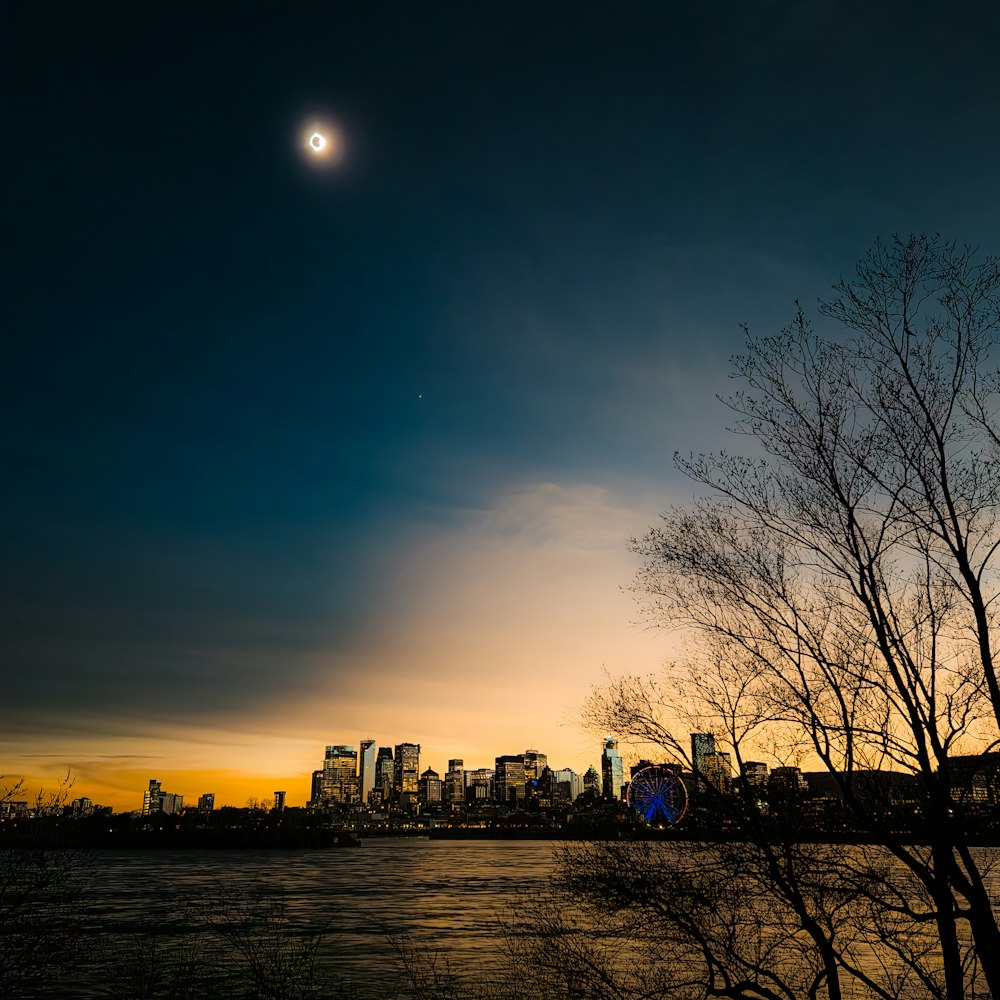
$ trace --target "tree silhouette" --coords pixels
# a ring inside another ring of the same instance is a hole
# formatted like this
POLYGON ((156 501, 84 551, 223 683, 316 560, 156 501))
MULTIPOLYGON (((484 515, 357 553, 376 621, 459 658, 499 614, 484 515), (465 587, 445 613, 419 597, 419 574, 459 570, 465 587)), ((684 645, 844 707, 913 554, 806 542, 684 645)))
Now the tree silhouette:
POLYGON ((825 325, 819 333, 798 305, 791 324, 773 337, 747 334, 747 353, 733 360, 737 391, 726 400, 749 453, 675 456, 676 465, 705 492, 692 506, 671 509, 634 547, 644 561, 634 585, 653 624, 684 630, 690 658, 660 679, 626 678, 593 695, 587 713, 599 730, 658 744, 687 763, 687 731, 711 729, 739 767, 746 759, 808 759, 827 771, 855 825, 885 852, 880 878, 851 858, 818 880, 792 838, 778 844, 751 795, 720 802, 758 854, 757 866, 776 901, 792 910, 820 958, 820 984, 830 997, 842 996, 842 982, 861 974, 852 956, 857 929, 841 921, 848 901, 833 885, 851 889, 848 909, 866 913, 866 945, 905 960, 924 994, 963 998, 975 975, 1000 996, 1000 935, 959 789, 955 755, 992 751, 1000 733, 1000 685, 994 660, 1000 511, 997 332, 1000 327, 1000 262, 935 238, 915 236, 877 244, 820 310, 825 325), (871 774, 888 770, 911 775, 914 792, 902 801, 888 781, 880 791, 871 774), (926 927, 933 927, 933 949, 926 948, 926 927))

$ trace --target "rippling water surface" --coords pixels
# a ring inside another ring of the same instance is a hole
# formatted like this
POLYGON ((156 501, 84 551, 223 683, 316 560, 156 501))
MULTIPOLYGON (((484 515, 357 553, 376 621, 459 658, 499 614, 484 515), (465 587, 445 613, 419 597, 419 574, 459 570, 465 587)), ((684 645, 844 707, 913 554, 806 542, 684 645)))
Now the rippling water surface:
MULTIPOLYGON (((281 899, 295 928, 324 932, 321 964, 356 988, 362 1000, 396 996, 400 970, 391 939, 405 937, 411 945, 445 954, 453 970, 460 972, 488 967, 499 957, 497 922, 517 907, 520 897, 541 891, 555 866, 551 842, 511 841, 444 841, 410 838, 365 839, 359 848, 318 851, 129 851, 96 853, 90 903, 94 929, 122 935, 152 926, 159 932, 193 930, 190 901, 218 899, 236 892, 251 900, 281 899)), ((861 945, 855 954, 861 965, 877 975, 881 963, 861 945)), ((975 852, 984 869, 990 868, 997 851, 984 849, 975 852)), ((988 882, 996 890, 994 869, 988 882)))
POLYGON ((443 951, 454 968, 490 961, 497 948, 494 936, 497 920, 515 904, 520 894, 540 889, 553 867, 550 842, 492 841, 443 841, 409 838, 365 839, 359 848, 321 851, 109 851, 96 853, 91 905, 95 924, 114 932, 132 932, 150 923, 162 927, 180 919, 189 900, 240 890, 282 897, 292 920, 300 927, 325 930, 323 961, 358 988, 363 998, 390 996, 398 972, 389 936, 405 935, 412 944, 443 951))

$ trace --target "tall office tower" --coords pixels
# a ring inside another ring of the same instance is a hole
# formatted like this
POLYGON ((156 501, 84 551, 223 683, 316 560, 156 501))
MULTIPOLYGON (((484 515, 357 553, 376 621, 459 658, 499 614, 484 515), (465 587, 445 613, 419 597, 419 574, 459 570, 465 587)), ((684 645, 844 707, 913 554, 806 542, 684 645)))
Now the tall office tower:
POLYGON ((527 749, 524 754, 526 780, 530 781, 539 779, 547 766, 547 755, 536 750, 532 749, 527 749))
POLYGON ((320 769, 312 771, 312 776, 309 803, 310 807, 317 807, 322 804, 323 788, 323 777, 324 771, 320 769))
MULTIPOLYGON (((399 804, 404 804, 403 796, 415 797, 418 791, 419 779, 419 761, 420 745, 409 743, 404 743, 395 746, 393 782, 394 801, 399 804)), ((407 801, 414 801, 413 797, 407 801)))
POLYGON ((372 739, 363 739, 360 744, 359 769, 359 800, 362 805, 367 806, 372 792, 375 786, 376 742, 372 739))
POLYGON ((766 790, 768 779, 768 767, 767 763, 752 761, 744 761, 742 765, 742 775, 745 786, 756 791, 761 791, 766 790))
POLYGON ((274 803, 273 807, 274 811, 280 812, 284 810, 285 806, 286 791, 274 791, 274 803))
POLYGON ((159 780, 151 779, 148 788, 144 793, 142 815, 149 815, 156 812, 173 813, 180 812, 183 806, 183 796, 163 791, 159 780))
POLYGON ((691 733, 691 762, 695 777, 693 784, 695 790, 703 787, 704 781, 706 757, 715 752, 714 735, 706 733, 691 733))
POLYGON ((604 741, 602 756, 602 785, 603 797, 607 799, 619 800, 622 794, 624 769, 622 759, 617 749, 617 740, 607 737, 604 741))
POLYGON ((534 749, 527 749, 522 756, 524 764, 525 796, 525 803, 536 803, 542 796, 540 789, 540 779, 547 767, 547 756, 534 749))
POLYGON ((394 764, 392 748, 382 747, 378 749, 375 767, 375 785, 372 798, 378 801, 379 805, 386 806, 391 802, 393 785, 394 764))
POLYGON ((443 792, 443 783, 439 774, 429 767, 420 777, 419 782, 418 800, 423 807, 433 808, 438 807, 442 804, 443 792))
POLYGON ((732 774, 730 753, 718 751, 705 755, 703 766, 704 779, 721 792, 730 793, 732 774))
POLYGON ((466 771, 466 801, 472 804, 484 804, 493 800, 494 796, 493 788, 494 780, 494 771, 487 768, 480 768, 466 771))
POLYGON ((800 769, 792 766, 782 766, 773 768, 770 774, 768 782, 768 790, 772 795, 781 794, 802 794, 808 790, 808 784, 800 769))
POLYGON ((583 778, 570 769, 549 770, 550 795, 554 805, 572 803, 583 790, 583 778))
POLYGON ((505 755, 496 758, 495 764, 494 787, 495 798, 497 802, 511 808, 517 808, 522 804, 525 798, 526 787, 525 772, 525 763, 523 755, 505 755))
POLYGON ((148 788, 144 793, 141 814, 146 815, 160 811, 162 800, 161 783, 155 779, 150 779, 148 788))
POLYGON ((326 747, 321 786, 320 802, 323 806, 352 804, 357 801, 357 751, 353 745, 334 745, 326 747))
POLYGON ((464 767, 464 761, 460 759, 449 759, 444 784, 444 801, 446 806, 453 810, 461 809, 465 802, 466 774, 464 767))
POLYGON ((212 812, 214 809, 214 793, 206 793, 198 797, 198 810, 201 812, 212 812))
POLYGON ((170 814, 179 813, 183 807, 183 796, 179 794, 161 792, 160 809, 166 814, 170 814))

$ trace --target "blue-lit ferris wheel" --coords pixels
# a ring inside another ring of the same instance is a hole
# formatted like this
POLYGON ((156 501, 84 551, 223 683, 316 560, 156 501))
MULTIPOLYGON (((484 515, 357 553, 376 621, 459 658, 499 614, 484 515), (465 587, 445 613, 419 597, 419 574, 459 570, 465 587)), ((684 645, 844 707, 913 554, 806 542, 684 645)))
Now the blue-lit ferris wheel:
POLYGON ((664 765, 651 765, 638 772, 630 781, 627 798, 628 803, 647 825, 660 828, 677 823, 685 814, 688 802, 687 791, 678 773, 674 768, 664 765))

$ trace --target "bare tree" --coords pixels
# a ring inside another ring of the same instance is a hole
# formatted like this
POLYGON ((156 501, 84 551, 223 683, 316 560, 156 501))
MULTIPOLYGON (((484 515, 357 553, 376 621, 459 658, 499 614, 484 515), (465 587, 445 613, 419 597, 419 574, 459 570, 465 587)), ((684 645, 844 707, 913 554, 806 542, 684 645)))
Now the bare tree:
MULTIPOLYGON (((885 948, 900 947, 913 974, 951 1000, 967 996, 974 971, 1000 997, 1000 932, 956 788, 955 754, 993 750, 1000 732, 1000 689, 994 657, 1000 510, 1000 431, 996 353, 1000 314, 1000 262, 937 239, 915 236, 875 246, 819 312, 838 329, 819 335, 800 307, 781 334, 748 338, 747 354, 735 359, 734 432, 749 439, 751 453, 676 457, 676 464, 707 493, 691 507, 674 509, 634 547, 645 561, 635 584, 654 623, 685 630, 692 659, 673 669, 666 684, 632 679, 596 693, 588 709, 594 723, 638 740, 652 741, 685 760, 684 717, 714 728, 736 757, 803 753, 828 771, 855 822, 913 885, 903 893, 890 877, 876 894, 867 876, 846 880, 877 912, 885 948), (919 830, 914 825, 913 804, 873 798, 867 775, 887 770, 909 774, 916 790, 919 830), (941 968, 928 964, 924 935, 908 932, 932 925, 941 968)), ((758 845, 773 893, 794 911, 822 959, 824 988, 831 998, 841 996, 840 978, 859 974, 826 905, 815 909, 823 879, 797 900, 800 865, 783 867, 750 802, 727 804, 742 832, 758 845)))

